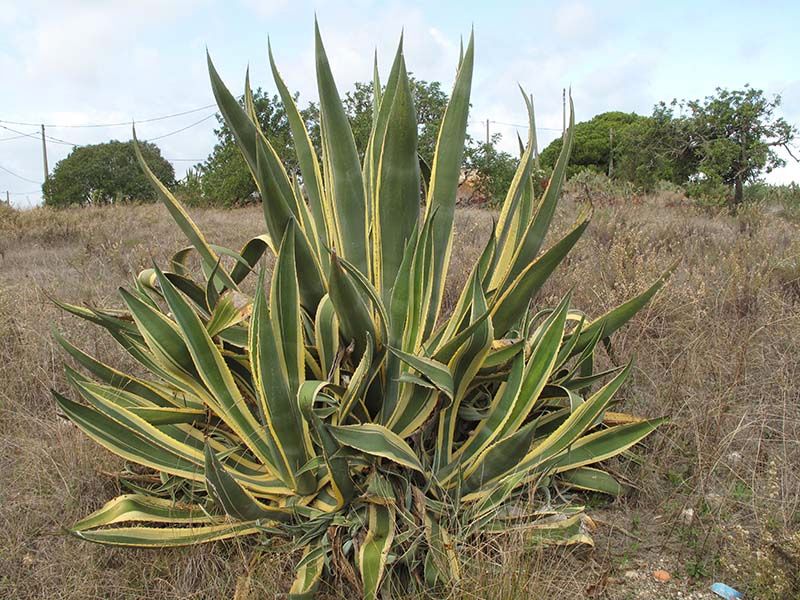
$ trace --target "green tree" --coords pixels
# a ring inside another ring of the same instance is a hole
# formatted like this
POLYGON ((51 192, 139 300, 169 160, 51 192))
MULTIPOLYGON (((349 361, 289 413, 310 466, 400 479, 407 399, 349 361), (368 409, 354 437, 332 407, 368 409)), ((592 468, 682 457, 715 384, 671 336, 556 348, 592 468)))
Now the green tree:
MULTIPOLYGON (((637 114, 614 111, 599 114, 590 120, 576 124, 575 129, 575 138, 572 159, 568 169, 568 176, 582 170, 589 169, 594 171, 608 173, 612 145, 610 131, 613 130, 614 139, 619 139, 629 127, 648 119, 637 114)), ((562 147, 562 138, 556 138, 541 153, 541 165, 550 169, 554 166, 562 147)), ((617 157, 615 152, 615 162, 617 157)))
POLYGON ((745 184, 755 181, 764 173, 786 164, 774 149, 781 147, 790 152, 789 145, 797 135, 796 129, 782 118, 775 114, 781 103, 781 98, 778 94, 770 98, 765 96, 763 91, 746 85, 743 90, 716 89, 716 93, 701 100, 682 101, 679 105, 688 109, 690 122, 689 133, 692 145, 701 156, 697 171, 712 181, 716 180, 733 188, 731 208, 738 206, 743 200, 745 184))
POLYGON ((668 181, 677 185, 684 185, 697 173, 701 157, 698 149, 691 139, 691 119, 675 115, 675 105, 662 102, 655 106, 651 116, 638 119, 627 127, 615 138, 613 177, 629 181, 646 190, 652 190, 659 181, 668 181))
POLYGON ((501 138, 501 134, 494 134, 490 143, 475 143, 473 139, 469 139, 465 149, 464 162, 464 172, 474 175, 476 184, 475 191, 492 205, 498 205, 503 201, 510 186, 519 161, 509 153, 498 150, 496 146, 501 138))
MULTIPOLYGON (((72 205, 97 205, 130 201, 152 201, 156 200, 153 188, 141 170, 134 154, 132 143, 113 140, 105 143, 75 147, 66 158, 59 161, 43 186, 44 205, 59 207, 72 205)), ((175 177, 173 166, 163 157, 157 145, 147 142, 140 142, 140 147, 146 161, 157 177, 168 187, 175 186, 175 177)))

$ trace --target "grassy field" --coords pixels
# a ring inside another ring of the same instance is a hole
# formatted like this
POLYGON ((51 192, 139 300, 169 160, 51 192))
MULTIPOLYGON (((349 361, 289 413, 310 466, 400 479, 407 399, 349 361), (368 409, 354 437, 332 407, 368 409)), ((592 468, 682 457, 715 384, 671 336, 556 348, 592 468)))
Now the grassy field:
MULTIPOLYGON (((800 345, 800 226, 772 210, 751 207, 735 217, 693 207, 678 196, 635 199, 603 198, 588 233, 538 300, 549 305, 572 286, 576 306, 596 316, 649 285, 676 257, 682 261, 666 290, 614 339, 608 362, 636 355, 636 373, 623 391, 625 409, 648 416, 669 415, 673 418, 637 451, 642 463, 620 462, 611 469, 637 483, 630 495, 612 503, 601 497, 586 497, 597 525, 595 549, 525 550, 524 536, 513 534, 480 547, 463 548, 469 566, 452 598, 709 598, 708 583, 720 579, 758 599, 800 598, 800 345), (658 584, 651 575, 656 568, 670 571, 671 581, 658 584)), ((77 541, 60 530, 117 495, 120 461, 90 441, 58 415, 48 388, 65 389, 60 354, 49 334, 53 325, 78 345, 114 364, 126 362, 111 340, 52 306, 49 295, 77 304, 116 305, 116 289, 154 259, 162 264, 184 242, 161 205, 57 211, 0 212, 0 537, 0 598, 124 598, 173 599, 282 597, 291 582, 291 560, 244 542, 160 552, 110 549, 77 541)), ((262 229, 260 208, 194 211, 193 215, 212 241, 235 248, 262 229)), ((463 281, 491 226, 490 212, 466 208, 457 214, 452 280, 463 281)), ((560 208, 559 227, 568 227, 577 210, 574 195, 560 208)), ((325 593, 330 598, 352 598, 344 584, 325 593)))

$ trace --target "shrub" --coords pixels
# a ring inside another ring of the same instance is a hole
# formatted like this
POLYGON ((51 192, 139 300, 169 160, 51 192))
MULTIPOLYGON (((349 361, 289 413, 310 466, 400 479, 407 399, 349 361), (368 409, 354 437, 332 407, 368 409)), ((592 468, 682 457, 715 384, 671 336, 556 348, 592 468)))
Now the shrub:
POLYGON ((442 122, 422 216, 414 107, 401 43, 383 93, 374 102, 375 119, 362 164, 317 31, 316 53, 324 158, 320 163, 293 100, 273 62, 273 74, 291 126, 304 186, 289 178, 246 103, 243 109, 208 62, 213 92, 261 193, 267 232, 236 252, 210 245, 166 187, 159 183, 139 153, 140 162, 192 246, 175 254, 168 270, 148 269, 122 295, 124 311, 62 305, 65 309, 105 328, 149 374, 140 376, 114 369, 57 336, 63 347, 92 377, 67 367, 68 380, 83 403, 53 392, 62 411, 91 438, 144 469, 126 483, 129 490, 70 528, 81 539, 115 545, 166 547, 254 535, 280 550, 302 552, 290 596, 311 597, 326 573, 334 573, 372 599, 382 590, 405 591, 447 586, 460 576, 459 547, 522 526, 530 543, 590 543, 581 505, 531 504, 531 492, 556 485, 619 495, 625 486, 596 464, 622 453, 661 424, 609 410, 632 365, 599 372, 594 369, 595 346, 624 324, 663 285, 663 277, 641 295, 595 320, 570 307, 569 293, 555 307, 530 309, 534 297, 588 227, 589 211, 584 209, 569 233, 540 254, 559 197, 572 144, 573 123, 545 194, 534 203, 532 143, 529 139, 491 235, 450 315, 439 314, 451 251, 454 207, 466 132, 473 63, 472 39, 460 61, 454 89, 442 122), (252 298, 243 292, 243 284, 268 248, 277 255, 268 292, 263 267, 252 298), (186 266, 189 253, 197 253, 203 268, 199 277, 186 266))
MULTIPOLYGON (((47 206, 61 207, 72 205, 98 205, 130 201, 155 201, 156 193, 139 167, 131 143, 113 140, 106 143, 75 147, 68 156, 59 162, 43 186, 44 202, 47 206)), ((174 185, 174 170, 171 164, 161 156, 160 149, 152 143, 143 142, 140 149, 158 178, 169 187, 174 185)))

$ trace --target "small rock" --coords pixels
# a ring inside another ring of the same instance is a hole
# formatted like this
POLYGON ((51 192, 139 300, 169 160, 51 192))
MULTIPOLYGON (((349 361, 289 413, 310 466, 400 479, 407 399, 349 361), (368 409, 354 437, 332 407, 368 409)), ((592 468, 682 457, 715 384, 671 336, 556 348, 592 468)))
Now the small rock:
POLYGON ((668 582, 671 578, 670 573, 664 570, 656 570, 653 574, 654 578, 658 581, 662 583, 668 582))
POLYGON ((637 571, 633 570, 628 570, 624 572, 624 577, 627 579, 636 579, 639 577, 639 573, 637 571))
POLYGON ((737 451, 733 451, 728 454, 727 457, 733 467, 737 466, 741 463, 742 459, 742 454, 737 451))
POLYGON ((694 510, 691 508, 685 508, 681 513, 681 519, 683 523, 687 525, 691 524, 694 518, 694 510))
POLYGON ((705 501, 709 508, 713 510, 720 510, 723 506, 725 502, 725 497, 719 493, 711 492, 705 495, 705 501))

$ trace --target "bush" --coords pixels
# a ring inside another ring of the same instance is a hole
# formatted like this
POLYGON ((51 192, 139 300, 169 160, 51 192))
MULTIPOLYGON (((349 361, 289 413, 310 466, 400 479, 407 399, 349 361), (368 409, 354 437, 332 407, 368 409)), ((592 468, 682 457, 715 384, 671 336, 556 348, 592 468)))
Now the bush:
MULTIPOLYGON (((100 205, 118 202, 143 201, 155 201, 156 194, 149 182, 138 166, 131 142, 111 141, 106 143, 75 147, 64 160, 59 161, 43 187, 45 205, 62 208, 71 205, 100 205)), ((152 143, 144 142, 140 149, 156 175, 168 188, 175 185, 174 167, 162 156, 159 148, 152 143)))

